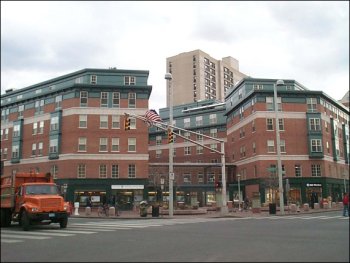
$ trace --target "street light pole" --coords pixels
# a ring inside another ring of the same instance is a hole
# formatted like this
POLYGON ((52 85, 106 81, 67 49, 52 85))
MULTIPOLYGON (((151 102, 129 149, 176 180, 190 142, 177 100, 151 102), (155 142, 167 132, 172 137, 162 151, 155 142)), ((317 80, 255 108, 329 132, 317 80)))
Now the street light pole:
POLYGON ((239 211, 241 211, 241 199, 240 184, 240 176, 242 175, 238 174, 237 173, 238 181, 238 189, 239 203, 239 211))
POLYGON ((277 87, 279 86, 283 86, 285 81, 281 80, 277 80, 276 84, 274 84, 274 104, 276 128, 276 138, 277 158, 277 168, 279 183, 279 187, 280 207, 280 212, 283 216, 284 214, 284 199, 283 190, 282 171, 281 157, 280 146, 280 138, 279 121, 278 112, 277 91, 277 87))
MULTIPOLYGON (((169 145, 169 217, 173 217, 173 182, 174 178, 173 165, 173 142, 170 142, 169 145)), ((170 126, 168 126, 168 131, 171 132, 173 131, 172 124, 173 126, 173 95, 172 78, 172 74, 170 73, 166 73, 165 75, 165 79, 168 80, 169 103, 169 122, 170 126)))

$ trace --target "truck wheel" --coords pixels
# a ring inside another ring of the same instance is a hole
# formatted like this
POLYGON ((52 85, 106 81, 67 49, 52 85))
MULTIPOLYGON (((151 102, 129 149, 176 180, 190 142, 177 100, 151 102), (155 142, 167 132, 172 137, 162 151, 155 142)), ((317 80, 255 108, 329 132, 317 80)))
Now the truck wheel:
POLYGON ((24 231, 28 231, 30 228, 30 220, 25 210, 23 210, 21 214, 21 224, 22 228, 24 231))
POLYGON ((66 228, 67 226, 68 221, 68 217, 63 217, 65 218, 60 219, 60 223, 58 224, 60 224, 60 228, 66 228))

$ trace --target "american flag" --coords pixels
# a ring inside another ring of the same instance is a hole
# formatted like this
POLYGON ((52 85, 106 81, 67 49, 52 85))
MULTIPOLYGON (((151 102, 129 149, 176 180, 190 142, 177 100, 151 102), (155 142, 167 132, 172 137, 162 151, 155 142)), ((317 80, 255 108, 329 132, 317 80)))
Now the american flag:
POLYGON ((154 109, 150 109, 152 110, 147 110, 144 116, 146 118, 149 125, 153 125, 151 124, 155 121, 160 122, 162 122, 162 120, 158 114, 154 109))

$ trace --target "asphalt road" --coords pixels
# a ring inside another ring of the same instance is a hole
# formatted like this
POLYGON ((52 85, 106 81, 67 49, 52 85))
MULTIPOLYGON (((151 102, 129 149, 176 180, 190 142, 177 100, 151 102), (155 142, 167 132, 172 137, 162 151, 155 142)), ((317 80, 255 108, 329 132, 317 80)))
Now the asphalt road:
POLYGON ((24 232, 17 226, 1 229, 1 262, 249 262, 349 262, 349 218, 342 217, 339 212, 329 212, 305 215, 263 217, 255 218, 217 218, 163 219, 159 218, 145 219, 124 219, 120 220, 81 218, 71 218, 67 229, 59 229, 58 225, 37 226, 32 231, 24 232))

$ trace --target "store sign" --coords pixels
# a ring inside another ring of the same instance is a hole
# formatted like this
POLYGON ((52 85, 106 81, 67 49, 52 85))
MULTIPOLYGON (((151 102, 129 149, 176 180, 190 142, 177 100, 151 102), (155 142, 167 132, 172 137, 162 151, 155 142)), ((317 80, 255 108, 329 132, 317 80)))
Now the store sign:
POLYGON ((111 189, 144 189, 144 185, 111 185, 111 189))
POLYGON ((309 187, 321 187, 322 185, 323 184, 315 183, 307 183, 306 186, 309 187))

